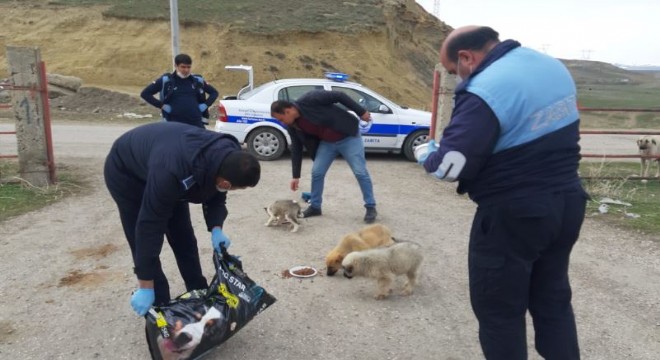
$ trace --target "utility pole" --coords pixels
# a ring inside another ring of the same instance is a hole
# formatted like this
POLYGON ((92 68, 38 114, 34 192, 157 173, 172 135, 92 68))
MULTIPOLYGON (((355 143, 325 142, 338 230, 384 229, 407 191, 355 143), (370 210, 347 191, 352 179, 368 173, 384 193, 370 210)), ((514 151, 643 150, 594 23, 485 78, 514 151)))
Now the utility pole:
POLYGON ((174 57, 180 53, 179 44, 179 32, 178 9, 178 0, 170 0, 170 8, 171 30, 172 56, 172 63, 174 68, 174 57))
POLYGON ((433 15, 437 18, 439 19, 440 17, 440 0, 434 0, 433 15))

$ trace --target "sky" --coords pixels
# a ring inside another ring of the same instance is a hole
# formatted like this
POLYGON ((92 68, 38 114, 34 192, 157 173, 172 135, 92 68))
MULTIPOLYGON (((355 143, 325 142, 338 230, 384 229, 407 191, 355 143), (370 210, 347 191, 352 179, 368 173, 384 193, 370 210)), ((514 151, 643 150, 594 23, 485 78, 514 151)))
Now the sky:
POLYGON ((484 25, 492 27, 500 34, 500 40, 511 39, 519 41, 522 45, 542 51, 557 58, 601 61, 614 64, 627 65, 660 65, 660 0, 457 0, 439 0, 439 14, 434 14, 435 0, 415 0, 428 11, 453 28, 469 25, 484 25))

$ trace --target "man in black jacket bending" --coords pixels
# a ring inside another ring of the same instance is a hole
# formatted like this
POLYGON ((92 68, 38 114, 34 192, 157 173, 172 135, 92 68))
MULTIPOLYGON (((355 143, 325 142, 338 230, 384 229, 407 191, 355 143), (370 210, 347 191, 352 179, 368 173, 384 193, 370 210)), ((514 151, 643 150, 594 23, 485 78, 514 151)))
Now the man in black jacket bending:
POLYGON ((190 218, 189 203, 201 203, 207 227, 211 234, 212 245, 216 251, 229 246, 230 241, 222 230, 228 212, 226 206, 226 191, 256 186, 260 178, 260 165, 256 158, 242 151, 238 141, 233 137, 179 123, 158 122, 141 126, 127 132, 115 141, 105 162, 104 174, 107 187, 117 205, 124 232, 130 247, 134 263, 134 271, 138 280, 138 290, 132 295, 131 304, 137 314, 143 316, 153 304, 164 305, 170 301, 169 285, 161 267, 159 256, 165 234, 172 249, 187 290, 207 288, 207 282, 202 273, 196 240, 190 218))
POLYGON ((355 176, 361 189, 366 210, 364 221, 371 224, 375 221, 377 214, 372 182, 366 164, 364 146, 358 128, 359 119, 336 104, 340 104, 353 111, 364 121, 370 121, 370 113, 344 93, 336 91, 314 90, 305 94, 294 103, 282 100, 271 103, 271 115, 286 125, 291 138, 292 166, 293 177, 290 184, 291 190, 298 190, 302 161, 303 145, 311 155, 313 161, 310 205, 303 213, 305 217, 318 216, 322 214, 321 208, 325 174, 339 153, 346 160, 355 176))
POLYGON ((167 121, 181 122, 200 127, 208 124, 209 113, 208 109, 218 97, 218 91, 204 80, 201 75, 191 74, 192 60, 188 54, 180 54, 175 57, 175 72, 164 74, 146 87, 141 93, 141 97, 154 107, 161 109, 162 117, 167 121), (155 93, 159 93, 159 100, 154 97, 155 93))

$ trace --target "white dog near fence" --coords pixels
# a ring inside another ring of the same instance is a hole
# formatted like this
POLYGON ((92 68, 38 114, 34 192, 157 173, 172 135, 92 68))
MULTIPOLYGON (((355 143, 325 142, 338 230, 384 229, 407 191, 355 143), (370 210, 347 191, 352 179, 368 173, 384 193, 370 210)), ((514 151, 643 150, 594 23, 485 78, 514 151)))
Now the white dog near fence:
POLYGON ((648 135, 644 135, 637 140, 638 147, 640 156, 642 156, 641 161, 641 165, 640 176, 644 177, 648 176, 649 170, 652 164, 656 162, 657 169, 655 177, 660 177, 660 159, 656 158, 644 158, 651 156, 660 156, 658 144, 660 142, 656 136, 648 135))

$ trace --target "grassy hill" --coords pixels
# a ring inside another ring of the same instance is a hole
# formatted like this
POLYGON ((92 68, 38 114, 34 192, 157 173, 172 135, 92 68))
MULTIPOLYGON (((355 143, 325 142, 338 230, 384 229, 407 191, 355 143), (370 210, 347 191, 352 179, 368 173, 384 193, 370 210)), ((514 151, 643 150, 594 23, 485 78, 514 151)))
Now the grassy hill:
MULTIPOLYGON (((439 45, 451 29, 426 11, 413 0, 367 0, 338 2, 322 0, 257 0, 245 1, 179 0, 181 51, 190 54, 194 59, 193 71, 202 74, 224 94, 232 94, 246 82, 242 75, 225 71, 223 66, 233 64, 249 64, 255 67, 255 82, 260 83, 276 78, 297 77, 321 77, 324 70, 338 70, 352 74, 352 79, 368 86, 402 105, 430 109, 433 68, 437 62, 439 45)), ((14 1, 0 0, 0 27, 0 50, 7 44, 39 46, 50 71, 83 78, 85 85, 94 85, 135 93, 171 67, 168 1, 162 0, 98 0, 14 1)), ((0 53, 0 62, 4 62, 4 54, 0 53)))
MULTIPOLYGON (((451 28, 429 14, 412 0, 364 0, 356 1, 298 0, 178 0, 181 26, 181 50, 193 55, 195 72, 201 73, 225 95, 234 93, 245 81, 244 76, 222 69, 228 64, 249 64, 254 66, 256 83, 284 77, 320 77, 325 69, 351 73, 352 79, 368 86, 401 104, 426 109, 430 109, 432 72, 438 60, 438 49, 451 28)), ((93 85, 135 93, 159 75, 171 68, 169 20, 169 2, 165 0, 0 0, 0 10, 5 16, 0 17, 0 62, 4 62, 4 44, 39 46, 50 71, 82 77, 86 85, 93 85)), ((577 82, 580 105, 591 107, 660 108, 660 78, 657 73, 629 71, 609 64, 593 61, 563 60, 577 82)), ((645 127, 655 127, 655 114, 624 115, 639 116, 645 127)), ((621 114, 605 114, 614 125, 620 123, 621 114)), ((636 119, 627 125, 640 126, 636 119)))

